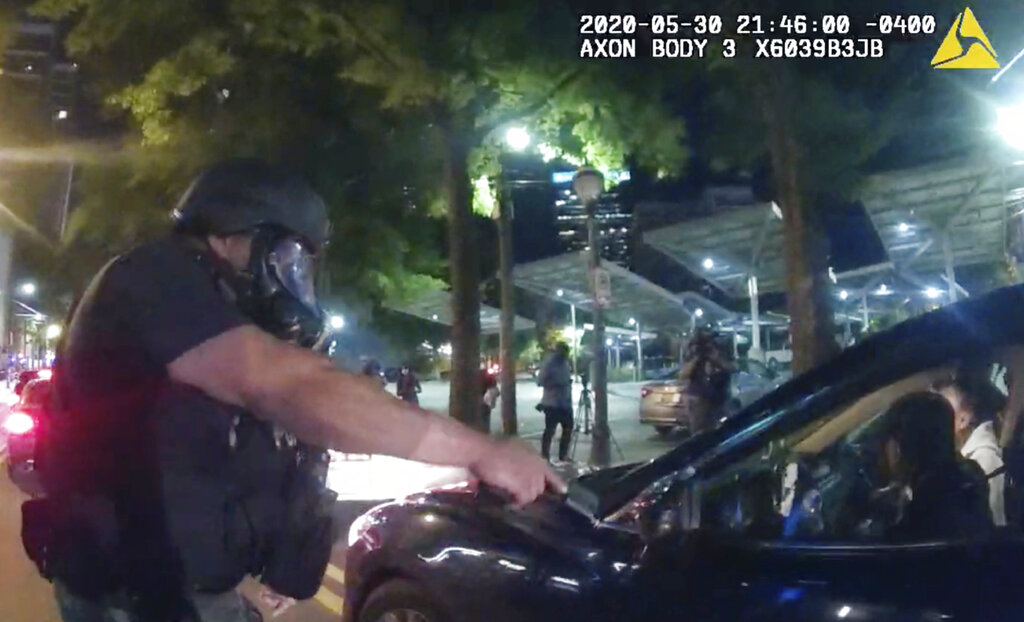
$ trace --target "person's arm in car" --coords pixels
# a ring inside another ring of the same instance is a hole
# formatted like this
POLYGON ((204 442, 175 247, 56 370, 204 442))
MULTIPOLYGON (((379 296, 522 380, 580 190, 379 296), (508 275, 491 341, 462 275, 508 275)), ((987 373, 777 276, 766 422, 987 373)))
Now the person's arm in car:
POLYGON ((380 391, 376 383, 334 368, 328 359, 275 339, 254 326, 240 326, 218 335, 185 352, 167 366, 171 379, 196 387, 216 399, 243 408, 292 432, 303 441, 337 450, 355 453, 383 454, 429 463, 465 467, 485 482, 509 492, 519 502, 531 502, 547 485, 562 491, 565 485, 527 449, 508 443, 499 443, 449 418, 420 409, 380 391))

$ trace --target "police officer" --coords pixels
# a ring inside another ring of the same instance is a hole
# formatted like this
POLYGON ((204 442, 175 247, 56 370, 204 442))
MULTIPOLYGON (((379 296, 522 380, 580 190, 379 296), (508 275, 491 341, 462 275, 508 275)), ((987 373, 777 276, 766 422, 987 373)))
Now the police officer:
POLYGON ((465 467, 483 482, 507 493, 519 504, 530 503, 547 488, 562 490, 564 485, 540 457, 519 445, 495 441, 452 420, 401 401, 332 366, 327 359, 312 352, 323 338, 323 318, 312 289, 315 258, 327 241, 329 225, 323 200, 301 179, 258 160, 233 160, 208 168, 189 187, 174 213, 176 228, 171 235, 116 258, 97 275, 74 311, 55 371, 58 419, 43 465, 51 506, 26 513, 26 539, 45 532, 49 538, 33 558, 54 582, 64 622, 122 620, 199 620, 203 622, 237 622, 248 616, 233 587, 210 567, 239 561, 255 572, 263 561, 252 559, 273 546, 261 540, 259 508, 274 508, 255 492, 230 488, 243 477, 225 479, 221 473, 237 466, 234 449, 245 416, 274 428, 278 447, 282 429, 299 442, 352 453, 385 454, 424 462, 465 467), (35 528, 57 513, 70 516, 55 529, 35 528), (201 511, 204 495, 223 495, 207 505, 216 511, 201 511), (205 547, 190 543, 212 533, 205 547))

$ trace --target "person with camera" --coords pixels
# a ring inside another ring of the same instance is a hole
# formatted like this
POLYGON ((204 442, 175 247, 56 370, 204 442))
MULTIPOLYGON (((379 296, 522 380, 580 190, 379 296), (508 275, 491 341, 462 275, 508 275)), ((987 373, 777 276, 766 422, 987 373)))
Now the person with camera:
POLYGON ((388 455, 435 464, 465 467, 484 484, 508 493, 517 504, 530 503, 549 488, 564 493, 564 484, 538 455, 519 445, 494 440, 455 421, 394 398, 358 375, 340 371, 319 351, 326 340, 325 320, 314 290, 314 266, 330 235, 325 203, 303 179, 259 160, 233 160, 210 167, 193 182, 174 211, 174 233, 115 258, 97 275, 76 307, 60 347, 54 374, 56 395, 51 430, 39 460, 47 495, 23 505, 23 545, 43 576, 53 581, 64 622, 127 620, 139 622, 239 622, 257 619, 234 590, 246 575, 254 576, 279 593, 301 599, 313 596, 321 582, 336 535, 332 525, 333 494, 325 488, 327 450, 388 455))
POLYGON ((708 330, 700 328, 688 344, 685 357, 686 361, 679 374, 680 380, 688 382, 688 391, 706 401, 709 413, 721 412, 728 400, 731 378, 736 366, 722 352, 718 346, 716 334, 708 330))

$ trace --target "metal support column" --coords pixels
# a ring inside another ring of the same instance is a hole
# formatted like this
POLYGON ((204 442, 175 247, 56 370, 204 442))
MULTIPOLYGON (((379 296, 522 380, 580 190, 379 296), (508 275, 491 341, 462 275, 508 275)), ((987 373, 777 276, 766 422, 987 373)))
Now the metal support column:
POLYGON ((571 328, 572 331, 571 342, 572 357, 571 366, 572 373, 574 378, 578 375, 577 365, 579 337, 577 332, 576 308, 575 304, 570 304, 571 328))
POLYGON ((943 239, 943 253, 945 265, 946 279, 948 284, 949 298, 951 303, 957 302, 958 294, 955 278, 954 259, 952 247, 952 235, 948 230, 942 233, 943 239))
POLYGON ((748 281, 748 291, 750 299, 751 325, 751 346, 748 356, 749 358, 763 361, 764 358, 761 346, 761 333, 759 313, 759 306, 758 283, 756 276, 751 276, 748 281))
POLYGON ((868 329, 869 317, 869 313, 867 299, 867 293, 862 293, 862 304, 861 308, 862 314, 862 333, 866 333, 868 329))
POLYGON ((636 350, 635 379, 638 382, 643 380, 643 354, 642 335, 641 324, 638 320, 636 324, 636 350))
POLYGON ((515 362, 513 354, 514 348, 514 319, 515 315, 514 302, 512 228, 513 209, 511 193, 503 182, 499 187, 498 216, 500 291, 501 301, 499 335, 500 369, 499 373, 500 395, 500 409, 503 433, 507 436, 515 436, 518 432, 516 408, 515 362))

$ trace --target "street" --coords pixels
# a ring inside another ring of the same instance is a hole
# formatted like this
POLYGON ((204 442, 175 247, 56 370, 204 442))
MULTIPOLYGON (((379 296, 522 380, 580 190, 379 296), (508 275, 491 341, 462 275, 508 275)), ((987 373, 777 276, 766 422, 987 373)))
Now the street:
MULTIPOLYGON (((340 496, 335 512, 340 535, 321 589, 313 599, 275 610, 272 598, 264 596, 262 587, 254 580, 247 580, 242 587, 243 593, 259 605, 266 619, 284 622, 323 622, 339 619, 343 603, 344 549, 348 526, 357 516, 377 503, 425 488, 459 480, 465 477, 464 471, 388 458, 336 454, 332 460, 328 483, 340 496)), ((20 541, 20 504, 27 496, 12 483, 5 473, 0 479, 0 617, 3 622, 60 622, 50 584, 40 577, 24 553, 20 541)), ((640 383, 621 383, 609 385, 609 419, 614 439, 622 451, 622 456, 613 448, 614 462, 646 460, 671 448, 679 439, 660 439, 651 427, 641 425, 636 421, 640 383)), ((541 398, 541 390, 531 380, 517 382, 517 408, 520 436, 538 449, 543 428, 543 415, 534 408, 541 398)), ((448 383, 430 381, 422 383, 421 406, 445 412, 448 402, 448 383)), ((590 448, 589 437, 580 434, 574 458, 586 463, 590 448)), ((497 408, 492 417, 492 430, 500 431, 500 416, 497 408)), ((0 438, 0 450, 5 440, 0 438)))

